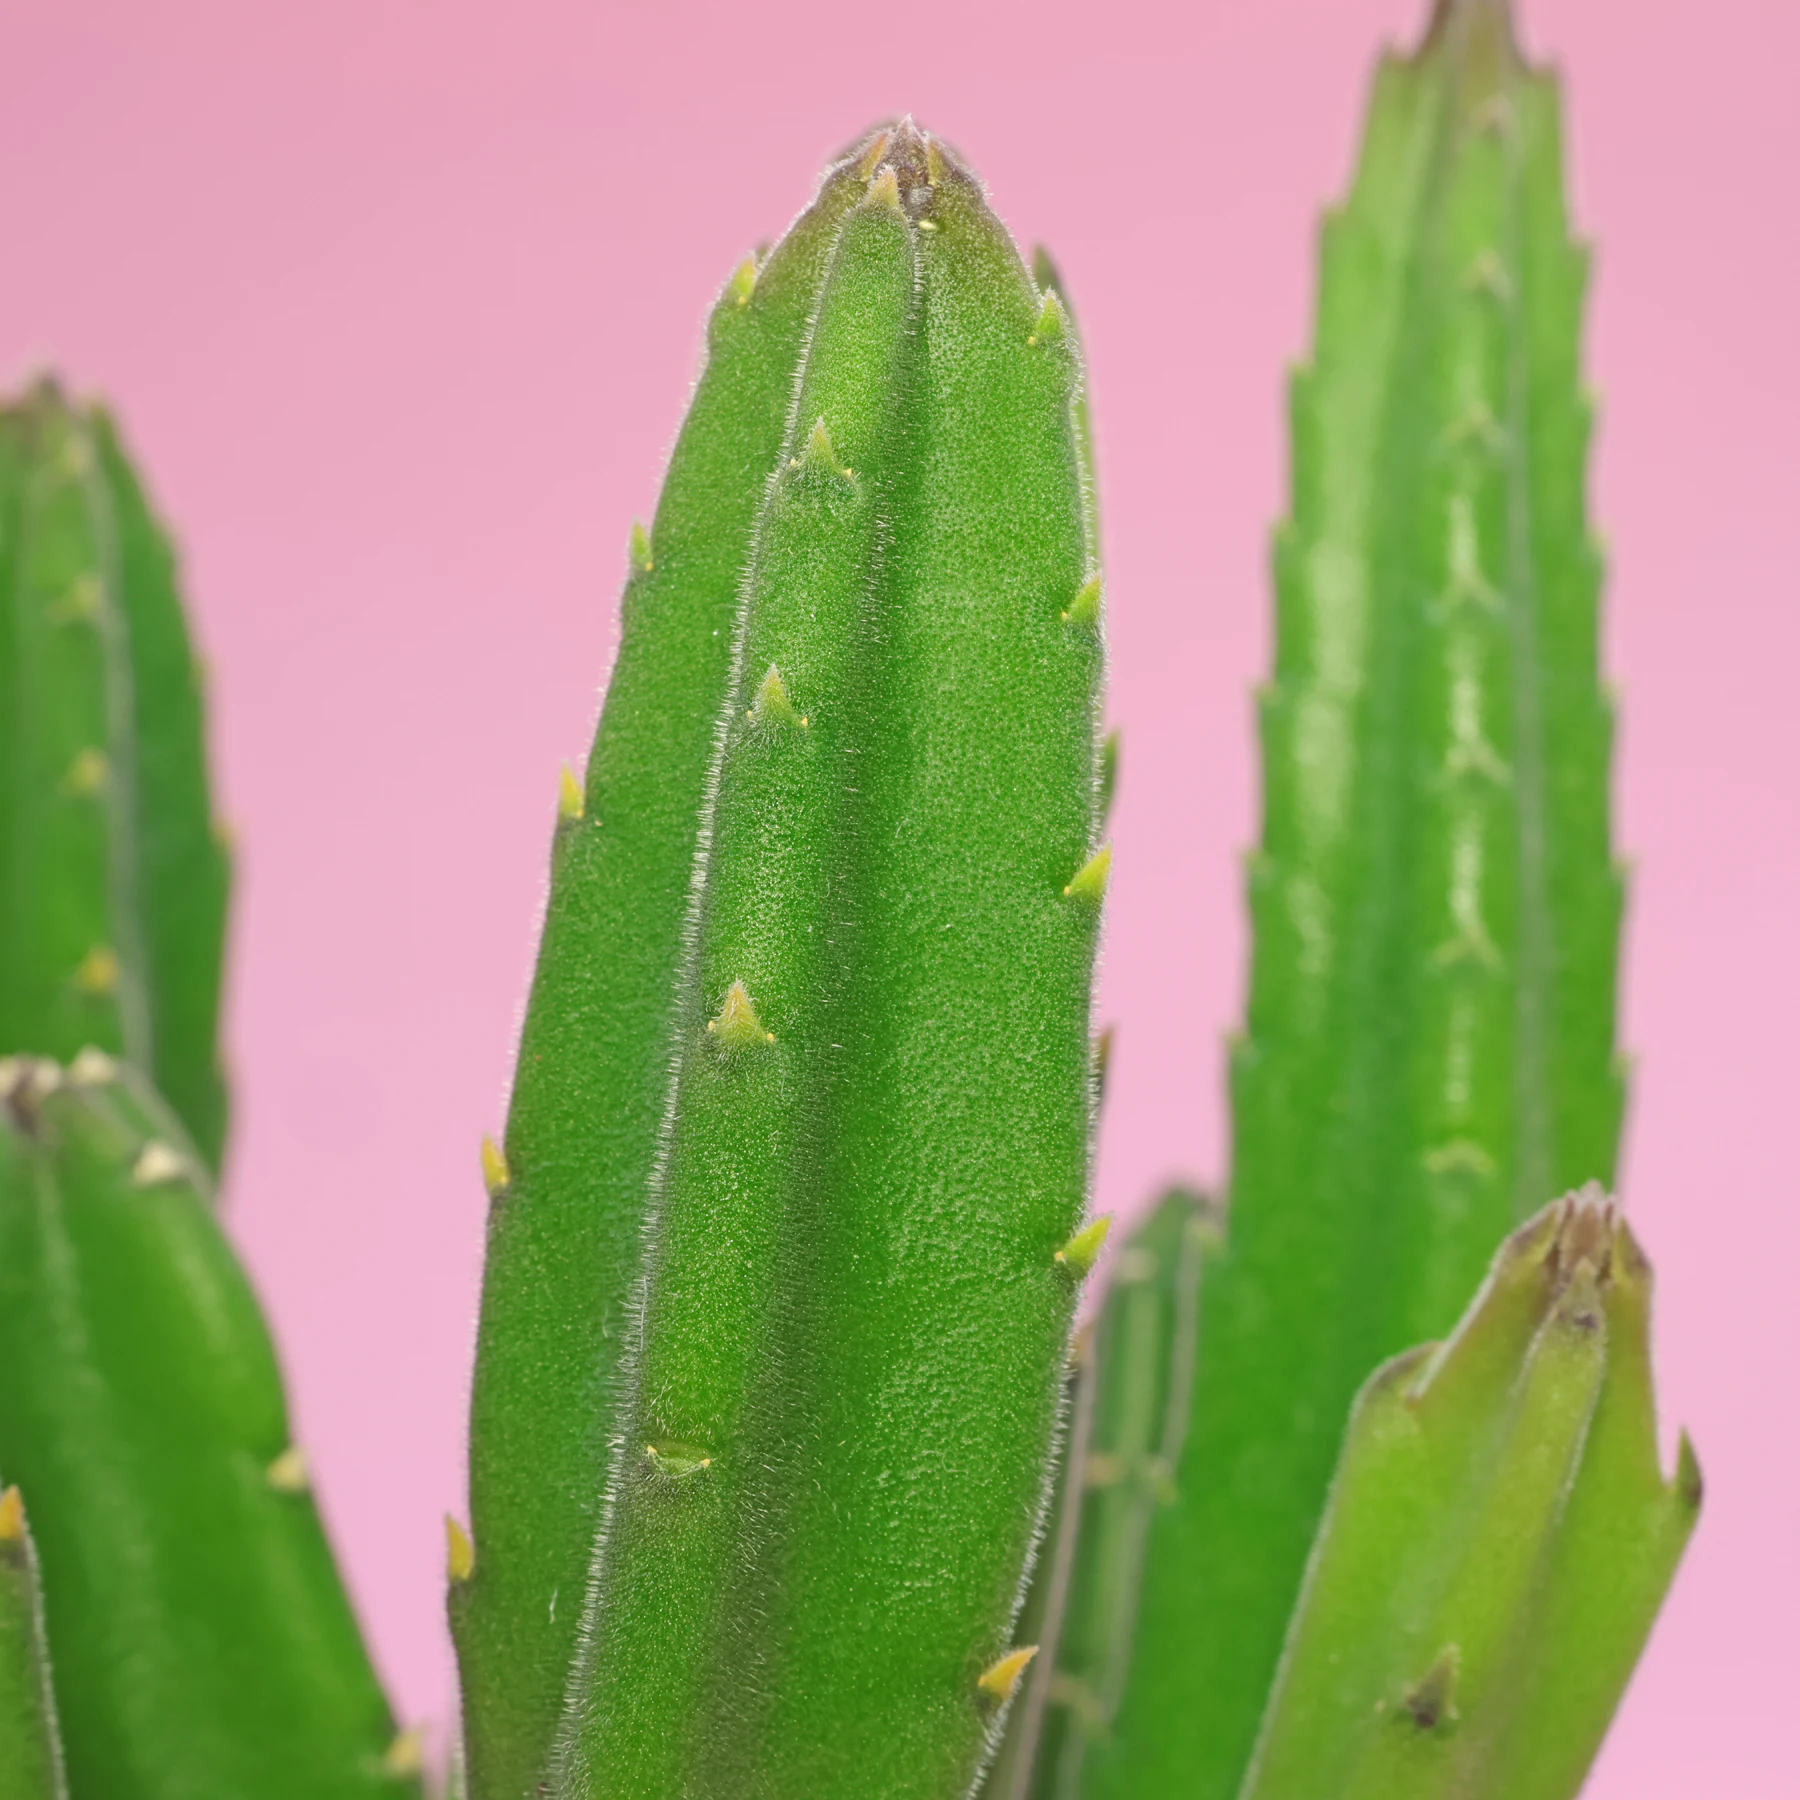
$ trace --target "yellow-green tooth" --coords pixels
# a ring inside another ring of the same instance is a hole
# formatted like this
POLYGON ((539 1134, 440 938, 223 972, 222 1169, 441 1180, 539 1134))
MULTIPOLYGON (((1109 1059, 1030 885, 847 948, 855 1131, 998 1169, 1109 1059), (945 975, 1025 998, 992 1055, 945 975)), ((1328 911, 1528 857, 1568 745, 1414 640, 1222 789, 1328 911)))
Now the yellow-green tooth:
POLYGON ((1407 1353, 1373 1375, 1356 1402, 1243 1797, 1260 1800, 1574 1800, 1697 1517, 1697 1475, 1688 1449, 1672 1482, 1658 1468, 1655 1409, 1646 1350, 1650 1270, 1615 1205, 1594 1188, 1557 1202, 1511 1236, 1464 1317, 1444 1345, 1407 1353))

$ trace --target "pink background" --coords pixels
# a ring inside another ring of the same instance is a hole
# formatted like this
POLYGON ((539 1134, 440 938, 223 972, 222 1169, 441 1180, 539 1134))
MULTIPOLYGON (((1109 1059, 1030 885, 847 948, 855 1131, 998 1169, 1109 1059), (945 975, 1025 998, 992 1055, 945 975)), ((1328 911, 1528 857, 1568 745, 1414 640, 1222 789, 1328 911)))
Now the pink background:
MULTIPOLYGON (((10 0, 0 21, 0 374, 48 360, 115 398, 182 539, 214 688, 223 793, 242 842, 230 1032, 239 1095, 230 1216, 273 1312, 322 1495, 402 1711, 441 1723, 452 1689, 439 1618, 442 1510, 461 1507, 461 1440, 484 1205, 474 1150, 499 1118, 533 939, 559 760, 581 758, 609 654, 629 520, 648 512, 696 358, 703 306, 734 263, 802 203, 820 159, 874 116, 907 107, 968 150, 1015 229, 1059 253, 1091 331, 1114 616, 1113 714, 1126 731, 1104 1011, 1121 1025, 1100 1170, 1103 1203, 1131 1208, 1169 1171, 1219 1171, 1221 1041, 1237 1015, 1243 946, 1238 857, 1254 832, 1247 690, 1266 665, 1266 534, 1285 492, 1280 374, 1308 334, 1315 213, 1344 183, 1374 46, 1417 25, 1423 0, 880 6, 316 0, 306 7, 10 0)), ((1661 1357, 1668 1413, 1693 1427, 1709 1473, 1708 1515, 1591 1791, 1595 1796, 1792 1795, 1800 1603, 1800 1238, 1789 1144, 1800 980, 1797 424, 1800 413, 1800 25, 1786 0, 1527 0, 1527 35, 1570 73, 1578 214, 1602 242, 1589 366, 1605 397, 1595 502, 1614 549, 1606 657, 1625 694, 1619 840, 1635 858, 1625 1036, 1639 1056, 1625 1189, 1661 1272, 1661 1357)))

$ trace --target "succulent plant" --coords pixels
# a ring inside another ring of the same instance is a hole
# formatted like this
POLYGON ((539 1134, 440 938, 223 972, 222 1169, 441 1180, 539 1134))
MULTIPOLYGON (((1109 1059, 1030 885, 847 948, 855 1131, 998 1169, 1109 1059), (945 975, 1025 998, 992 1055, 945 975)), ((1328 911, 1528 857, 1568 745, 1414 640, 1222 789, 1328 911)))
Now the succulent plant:
POLYGON ((1698 1516, 1700 1472, 1684 1436, 1672 1481, 1660 1472, 1648 1353, 1649 1268, 1617 1209, 1595 1186, 1547 1207, 1505 1241, 1477 1298, 1444 1344, 1402 1353, 1371 1376, 1357 1400, 1242 1800, 1395 1800, 1454 1795, 1475 1800, 1561 1800, 1579 1789, 1698 1516))
POLYGON ((17 1485, 0 1490, 0 1765, 16 1792, 30 1800, 66 1800, 67 1793, 46 1642, 39 1567, 17 1485))
POLYGON ((47 1059, 14 1058, 0 1065, 0 1406, 0 1457, 32 1506, 56 1696, 73 1794, 235 1800, 243 1795, 397 1797, 418 1790, 409 1742, 397 1738, 317 1519, 302 1453, 291 1443, 272 1346, 251 1292, 214 1215, 209 1184, 189 1138, 134 1068, 89 1048, 65 1068, 47 1059))
POLYGON ((708 366, 627 583, 620 657, 585 780, 570 786, 554 845, 553 895, 504 1150, 489 1156, 494 1197, 472 1426, 472 1563, 451 1596, 465 1685, 471 1793, 516 1795, 549 1769, 558 1792, 934 1794, 968 1787, 1014 1675, 1010 1623, 1042 1506, 1078 1273, 1092 1110, 1088 991, 1107 856, 1099 841, 1099 580, 1090 549, 1079 361, 1059 298, 1039 291, 973 178, 942 145, 904 122, 853 148, 782 243, 732 277, 714 311, 708 366))
MULTIPOLYGON (((1326 223, 1316 352, 1293 382, 1294 507, 1276 542, 1276 670, 1262 701, 1265 828, 1251 871, 1253 954, 1226 1198, 1171 1190, 1114 1251, 1090 1326, 1071 1332, 1109 1231, 1086 1204, 1107 1040, 1089 1029, 1117 739, 1100 739, 1103 596, 1084 353, 1059 273, 1020 255, 961 157, 908 121, 875 129, 834 163, 789 231, 727 279, 653 522, 630 536, 618 655, 586 769, 561 776, 544 929, 504 1132, 480 1150, 491 1205, 471 1418, 469 1524, 448 1520, 448 1604, 463 1692, 454 1792, 478 1800, 1146 1800, 1569 1800, 1585 1775, 1695 1521, 1701 1483, 1686 1439, 1672 1478, 1658 1466, 1645 1259, 1608 1198, 1623 1107, 1613 1009, 1622 889, 1608 839, 1609 705, 1600 681, 1578 348, 1585 259, 1568 237, 1555 83, 1520 58, 1504 0, 1440 0, 1418 52, 1383 63, 1352 195, 1326 223)), ((207 795, 200 692, 167 547, 106 419, 42 383, 0 417, 0 1471, 0 1757, 7 1800, 344 1800, 418 1792, 420 1739, 394 1730, 313 1508, 266 1330, 211 1205, 226 1121, 216 1042, 227 869, 207 795)))
POLYGON ((1597 676, 1598 555, 1585 521, 1584 466, 1592 413, 1577 372, 1586 254, 1568 238, 1555 82, 1521 60, 1502 0, 1442 0, 1416 53, 1381 64, 1353 190, 1325 222, 1316 350, 1292 381, 1293 505, 1276 541, 1276 665, 1261 708, 1265 779, 1263 843, 1249 871, 1253 946, 1246 1030, 1233 1049, 1229 1249, 1208 1266, 1175 1499, 1151 1521, 1130 1674, 1115 1715, 1093 1723, 1083 1791, 1105 1800, 1174 1790, 1227 1800, 1243 1777, 1357 1384, 1383 1359, 1449 1330, 1502 1236, 1557 1195, 1613 1174, 1623 1092, 1613 1030, 1621 883, 1607 835, 1611 706, 1597 676))
POLYGON ((212 1196, 226 1113, 215 1045, 227 867, 208 799, 199 684, 165 543, 105 414, 73 405, 45 381, 0 414, 0 1183, 0 1467, 14 1487, 0 1501, 0 1683, 17 1693, 0 1720, 0 1793, 26 1800, 61 1792, 56 1715, 75 1800, 229 1800, 417 1793, 416 1745, 394 1730, 319 1525, 301 1452, 291 1444, 272 1348, 251 1292, 214 1215, 212 1196), (24 1713, 51 1668, 55 1705, 24 1713))

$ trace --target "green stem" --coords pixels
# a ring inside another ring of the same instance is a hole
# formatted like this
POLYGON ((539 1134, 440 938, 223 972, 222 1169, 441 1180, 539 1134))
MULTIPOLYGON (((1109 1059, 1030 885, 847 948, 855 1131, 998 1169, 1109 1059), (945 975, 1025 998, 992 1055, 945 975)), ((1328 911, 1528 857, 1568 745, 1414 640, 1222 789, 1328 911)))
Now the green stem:
POLYGON ((175 584, 172 555, 104 412, 75 410, 47 380, 0 413, 0 1050, 68 1059, 89 1045, 132 1058, 165 1093, 215 1173, 222 1153, 226 1104, 216 1045, 229 869, 208 796, 200 685, 175 584))
POLYGON ((1554 82, 1520 62, 1500 0, 1446 0, 1417 56, 1381 66, 1353 194, 1325 226, 1316 356, 1293 380, 1293 514, 1277 539, 1276 673, 1263 705, 1265 837, 1250 874, 1254 946, 1246 1034, 1234 1050, 1230 1251, 1211 1275, 1178 1503, 1153 1524, 1133 1673, 1112 1740, 1089 1757, 1094 1796, 1173 1790, 1227 1800, 1240 1781, 1324 1498, 1342 1421, 1360 1375, 1407 1344, 1445 1331, 1503 1233, 1558 1191, 1612 1175, 1623 1101, 1612 1032, 1621 884, 1607 842, 1610 715, 1597 678, 1597 563, 1582 504, 1589 407, 1576 382, 1584 256, 1567 241, 1554 82))
POLYGON ((417 1794, 308 1493, 304 1459, 292 1444, 273 1350, 252 1294, 213 1216, 208 1180, 191 1141, 135 1070, 90 1049, 66 1068, 37 1058, 0 1063, 0 1459, 31 1505, 72 1793, 121 1800, 342 1800, 417 1794))
POLYGON ((793 398, 793 375, 840 221, 866 184, 848 163, 827 174, 816 200, 763 262, 740 267, 712 312, 707 363, 673 453, 651 533, 636 535, 615 665, 587 769, 554 835, 549 902, 500 1161, 495 1166, 471 1416, 470 1502, 477 1561, 450 1599, 462 1684, 470 1790, 477 1800, 520 1800, 543 1774, 574 1655, 610 1447, 620 1427, 618 1365, 640 1272, 644 1214, 666 1103, 682 939, 715 734, 730 679, 738 587, 793 398))

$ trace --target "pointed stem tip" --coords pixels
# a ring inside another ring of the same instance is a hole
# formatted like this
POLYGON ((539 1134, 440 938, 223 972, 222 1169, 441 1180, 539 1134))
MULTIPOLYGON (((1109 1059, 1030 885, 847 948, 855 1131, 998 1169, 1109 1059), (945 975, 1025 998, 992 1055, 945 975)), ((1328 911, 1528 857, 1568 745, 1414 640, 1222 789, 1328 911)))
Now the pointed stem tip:
POLYGON ((796 470, 820 471, 843 480, 853 479, 854 471, 840 462, 828 427, 824 418, 820 417, 813 424, 802 452, 790 460, 790 467, 796 470))
POLYGON ((799 715, 793 705, 785 683, 777 666, 771 664, 758 687, 751 706, 746 711, 746 717, 753 723, 760 725, 793 724, 803 728, 809 725, 808 717, 799 715))
POLYGON ((902 210, 897 174, 891 165, 883 165, 869 183, 865 203, 878 207, 885 208, 899 214, 902 210))

